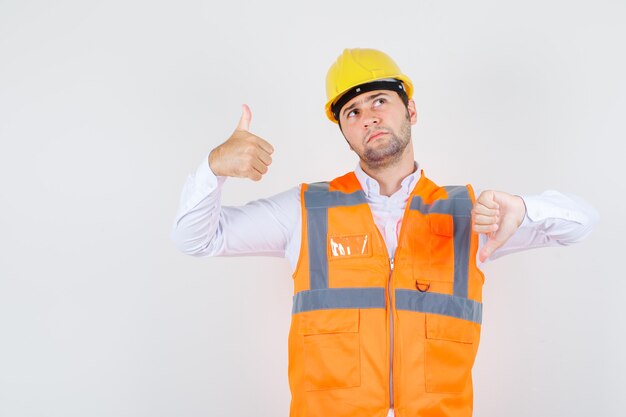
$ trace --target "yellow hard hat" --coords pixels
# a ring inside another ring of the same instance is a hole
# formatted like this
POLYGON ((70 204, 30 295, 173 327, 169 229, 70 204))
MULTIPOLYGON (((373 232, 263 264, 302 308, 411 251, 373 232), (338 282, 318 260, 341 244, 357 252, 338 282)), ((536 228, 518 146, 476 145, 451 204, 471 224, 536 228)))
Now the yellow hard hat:
POLYGON ((363 92, 380 89, 403 90, 411 100, 413 92, 413 85, 410 79, 402 73, 397 65, 389 56, 382 52, 374 49, 366 49, 356 48, 354 49, 345 49, 328 71, 326 78, 326 86, 327 102, 325 106, 326 115, 332 122, 339 123, 332 108, 345 95, 351 92, 351 98, 363 92), (352 91, 355 87, 376 82, 366 89, 358 88, 352 91), (393 83, 383 84, 389 80, 400 80, 393 83))

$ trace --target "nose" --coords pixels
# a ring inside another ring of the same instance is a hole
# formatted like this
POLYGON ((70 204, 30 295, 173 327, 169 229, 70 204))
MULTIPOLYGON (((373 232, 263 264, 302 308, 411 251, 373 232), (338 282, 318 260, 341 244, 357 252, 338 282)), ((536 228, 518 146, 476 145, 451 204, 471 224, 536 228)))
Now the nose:
POLYGON ((365 128, 369 128, 370 126, 379 124, 380 122, 380 117, 373 111, 367 110, 363 110, 363 119, 362 117, 363 123, 365 128))

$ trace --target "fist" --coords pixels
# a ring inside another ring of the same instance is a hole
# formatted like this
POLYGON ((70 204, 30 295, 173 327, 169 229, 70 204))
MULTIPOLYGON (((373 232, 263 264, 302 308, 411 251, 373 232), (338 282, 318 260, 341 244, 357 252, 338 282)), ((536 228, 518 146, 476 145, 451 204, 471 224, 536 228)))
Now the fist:
POLYGON ((208 162, 211 169, 215 175, 222 176, 249 178, 255 181, 259 181, 268 170, 268 168, 272 161, 271 155, 274 150, 271 144, 259 137, 249 132, 251 117, 251 112, 248 106, 244 104, 241 118, 233 134, 223 143, 211 151, 209 155, 208 162))
POLYGON ((521 197, 502 192, 488 190, 482 192, 476 201, 472 210, 472 228, 474 232, 488 234, 488 240, 480 251, 479 256, 480 261, 483 262, 490 257, 493 252, 504 244, 515 232, 519 227, 525 217, 526 209, 524 201, 521 197))

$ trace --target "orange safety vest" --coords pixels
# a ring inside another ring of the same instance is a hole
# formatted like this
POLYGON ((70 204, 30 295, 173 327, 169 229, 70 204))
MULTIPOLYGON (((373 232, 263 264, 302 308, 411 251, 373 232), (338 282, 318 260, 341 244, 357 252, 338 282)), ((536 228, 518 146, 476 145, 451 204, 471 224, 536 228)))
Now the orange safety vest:
POLYGON ((397 417, 470 417, 472 413, 472 384, 471 371, 479 343, 484 275, 477 267, 478 235, 471 231, 471 211, 475 197, 471 186, 439 187, 424 176, 423 172, 407 203, 394 259, 390 259, 383 239, 374 221, 365 195, 354 173, 349 173, 328 183, 303 184, 301 194, 303 228, 301 250, 294 276, 294 295, 291 327, 289 337, 289 380, 292 396, 290 417, 385 417, 392 406, 397 417))

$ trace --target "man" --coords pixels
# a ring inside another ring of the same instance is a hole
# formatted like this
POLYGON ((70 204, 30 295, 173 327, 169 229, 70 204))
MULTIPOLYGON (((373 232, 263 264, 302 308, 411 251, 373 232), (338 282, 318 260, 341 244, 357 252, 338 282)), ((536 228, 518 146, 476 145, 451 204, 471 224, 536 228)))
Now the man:
POLYGON ((258 254, 287 257, 294 271, 294 293, 292 323, 289 339, 289 373, 292 417, 383 417, 387 415, 436 417, 441 416, 467 417, 472 415, 472 389, 471 370, 479 343, 482 312, 481 290, 484 278, 479 266, 488 259, 532 247, 571 244, 588 236, 598 216, 584 201, 553 192, 527 198, 491 190, 474 193, 472 186, 438 186, 417 169, 410 130, 417 118, 411 81, 385 53, 370 49, 345 50, 328 72, 326 114, 339 128, 360 162, 354 171, 328 182, 305 184, 268 199, 257 200, 242 207, 220 207, 220 191, 225 178, 231 176, 260 180, 271 163, 272 145, 250 132, 251 111, 246 105, 236 130, 227 141, 214 149, 186 184, 171 238, 187 254, 208 256, 258 254))

